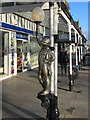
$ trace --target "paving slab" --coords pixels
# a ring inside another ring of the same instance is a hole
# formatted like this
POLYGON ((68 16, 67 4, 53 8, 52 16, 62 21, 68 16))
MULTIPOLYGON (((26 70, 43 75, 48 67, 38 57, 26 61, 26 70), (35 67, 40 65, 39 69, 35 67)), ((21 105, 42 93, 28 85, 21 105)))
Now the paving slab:
MULTIPOLYGON (((2 118, 24 118, 41 119, 46 118, 47 111, 43 108, 41 106, 41 102, 38 98, 37 100, 37 93, 41 91, 42 89, 42 88, 39 83, 37 75, 38 75, 38 69, 36 68, 31 71, 27 71, 23 73, 21 73, 16 76, 7 79, 2 81, 2 118)), ((58 82, 58 106, 60 113, 60 118, 64 119, 63 120, 67 118, 88 118, 88 69, 89 68, 85 67, 80 71, 79 70, 79 75, 78 79, 75 80, 74 91, 72 92, 69 91, 69 85, 68 87, 69 80, 68 75, 64 75, 62 77, 60 73, 60 69, 59 67, 58 82)))

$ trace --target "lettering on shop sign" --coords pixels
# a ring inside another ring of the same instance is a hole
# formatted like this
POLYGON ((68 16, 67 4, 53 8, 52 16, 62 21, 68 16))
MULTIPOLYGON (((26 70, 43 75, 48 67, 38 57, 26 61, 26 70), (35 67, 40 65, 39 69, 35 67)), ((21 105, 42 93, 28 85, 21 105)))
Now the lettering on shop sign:
POLYGON ((17 33, 16 34, 16 38, 28 40, 28 35, 27 34, 17 33))
POLYGON ((69 40, 69 35, 55 35, 54 38, 56 43, 59 42, 65 42, 69 40))

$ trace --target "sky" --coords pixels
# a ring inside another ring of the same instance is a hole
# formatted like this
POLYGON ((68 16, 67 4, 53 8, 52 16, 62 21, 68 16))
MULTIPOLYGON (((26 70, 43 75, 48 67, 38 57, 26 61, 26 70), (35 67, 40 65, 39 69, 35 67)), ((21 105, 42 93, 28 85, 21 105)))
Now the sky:
MULTIPOLYGON (((78 21, 79 18, 79 26, 82 27, 82 31, 84 35, 85 33, 87 40, 88 38, 88 2, 69 2, 70 12, 72 16, 75 21, 78 21)), ((90 5, 90 4, 89 3, 89 5, 90 5)))

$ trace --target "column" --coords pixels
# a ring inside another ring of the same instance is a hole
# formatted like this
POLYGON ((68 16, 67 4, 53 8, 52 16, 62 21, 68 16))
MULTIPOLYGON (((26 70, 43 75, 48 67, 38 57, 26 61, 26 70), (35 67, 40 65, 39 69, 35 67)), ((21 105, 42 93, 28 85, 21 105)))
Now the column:
POLYGON ((55 96, 57 96, 57 86, 58 74, 58 45, 59 44, 55 43, 55 85, 54 83, 55 87, 55 96))
POLYGON ((0 31, 1 40, 0 41, 0 66, 2 72, 2 31, 0 31))
MULTIPOLYGON (((49 3, 50 15, 50 35, 51 47, 54 47, 54 43, 53 30, 53 20, 54 18, 53 13, 54 3, 52 2, 49 3)), ((51 68, 52 72, 51 79, 51 93, 54 93, 54 62, 52 62, 51 68)))
MULTIPOLYGON (((72 46, 70 42, 70 62, 69 60, 70 64, 70 75, 72 75, 72 46)), ((69 40, 71 43, 71 26, 72 25, 68 24, 69 36, 69 40)))
MULTIPOLYGON (((8 74, 8 43, 9 45, 8 38, 8 33, 4 33, 4 73, 7 74, 8 74)), ((11 65, 10 64, 10 66, 11 66, 11 65)))
POLYGON ((24 47, 24 43, 22 39, 22 72, 24 72, 24 49, 23 51, 24 47))
POLYGON ((75 30, 75 41, 76 53, 76 65, 78 65, 78 60, 77 49, 77 34, 75 30))
POLYGON ((12 59, 11 46, 11 30, 9 33, 9 75, 11 75, 11 63, 12 59))
POLYGON ((30 63, 30 35, 28 35, 28 70, 31 70, 30 63))
POLYGON ((83 51, 82 40, 82 36, 81 38, 81 62, 83 62, 83 51))
POLYGON ((17 44, 16 37, 16 33, 14 31, 14 75, 18 74, 17 73, 17 44))
POLYGON ((79 38, 79 65, 81 61, 81 57, 80 48, 80 35, 79 38))
MULTIPOLYGON (((54 70, 55 76, 54 89, 55 90, 54 93, 56 97, 57 95, 57 87, 58 73, 58 43, 55 43, 55 67, 54 65, 55 69, 54 70)), ((54 36, 56 34, 57 36, 58 32, 58 5, 56 3, 56 6, 54 8, 54 36)))

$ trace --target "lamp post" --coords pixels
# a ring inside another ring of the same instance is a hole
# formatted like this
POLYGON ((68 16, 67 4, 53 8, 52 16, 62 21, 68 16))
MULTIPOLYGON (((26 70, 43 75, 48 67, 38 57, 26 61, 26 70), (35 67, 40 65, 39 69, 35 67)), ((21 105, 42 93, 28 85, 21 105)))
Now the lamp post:
POLYGON ((36 24, 36 37, 38 40, 38 29, 39 25, 44 19, 44 11, 39 7, 37 7, 33 9, 32 14, 32 19, 36 24))
MULTIPOLYGON (((48 93, 47 94, 48 89, 47 90, 44 88, 46 87, 48 88, 49 84, 49 77, 48 73, 49 75, 51 71, 49 70, 51 66, 49 66, 48 63, 51 65, 55 58, 54 57, 53 53, 50 49, 49 47, 50 44, 48 39, 47 38, 45 42, 43 38, 42 43, 39 41, 38 34, 38 30, 39 24, 43 21, 44 17, 44 13, 42 9, 39 7, 35 8, 32 12, 32 19, 36 24, 36 38, 40 46, 40 44, 41 44, 43 48, 43 49, 42 51, 42 47, 40 52, 39 55, 39 59, 41 56, 41 59, 43 59, 43 55, 47 54, 45 55, 48 55, 44 58, 47 63, 47 64, 41 63, 41 66, 40 64, 40 60, 39 63, 39 76, 40 74, 39 79, 43 78, 42 77, 44 78, 44 82, 43 83, 40 79, 39 82, 40 80, 40 83, 44 89, 44 93, 42 90, 39 94, 38 92, 38 97, 37 95, 38 99, 40 99, 42 101, 41 106, 45 108, 46 108, 47 112, 47 116, 45 116, 49 119, 47 120, 58 120, 59 118, 58 119, 59 115, 59 112, 57 106, 57 96, 54 95, 54 76, 50 75, 51 79, 52 77, 51 84, 51 94, 50 92, 48 93), (40 69, 44 69, 42 70, 43 74, 41 76, 40 73, 41 75, 40 71, 41 73, 40 69), (44 44, 44 48, 43 46, 44 44), (44 67, 45 65, 45 69, 44 67), (52 58, 49 58, 50 57, 52 58), (48 60, 50 61, 47 61, 48 60)), ((52 30, 53 23, 52 18, 53 14, 53 10, 52 8, 54 4, 50 4, 51 11, 50 14, 50 19, 51 17, 50 22, 51 26, 50 27, 51 35, 50 33, 51 43, 51 48, 54 48, 54 39, 52 33, 53 28, 52 30)), ((53 69, 52 73, 54 71, 53 69)))

